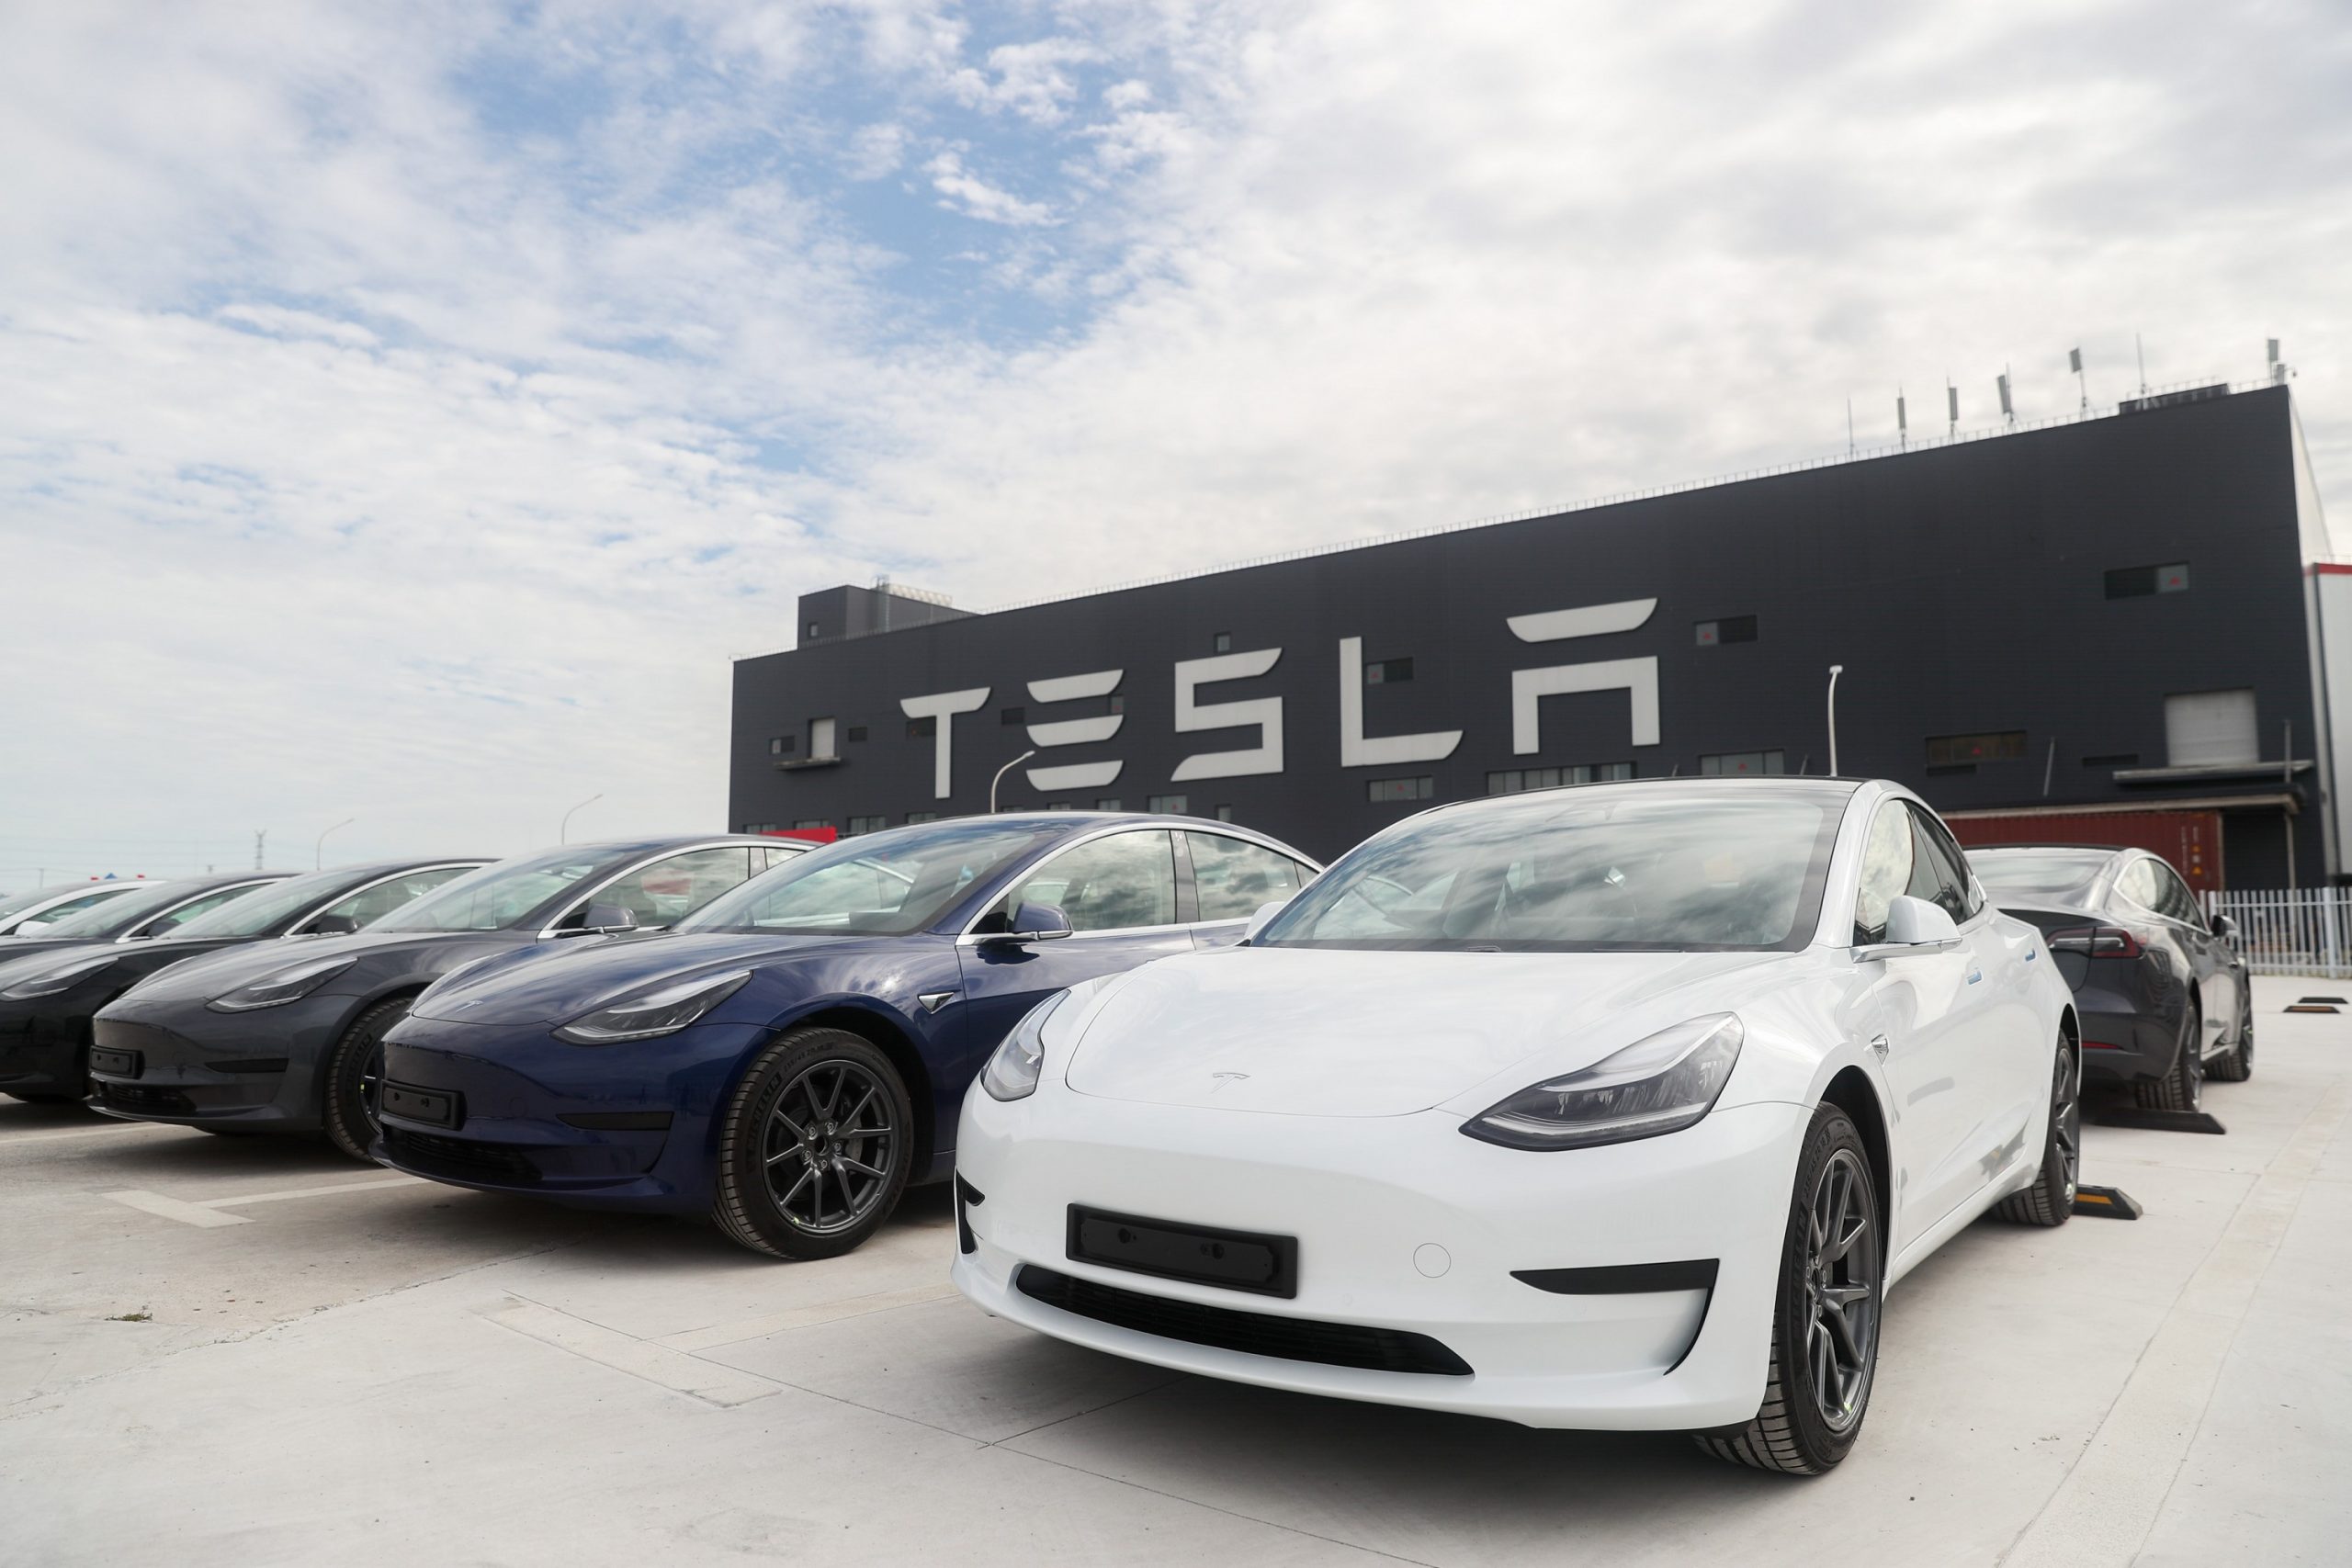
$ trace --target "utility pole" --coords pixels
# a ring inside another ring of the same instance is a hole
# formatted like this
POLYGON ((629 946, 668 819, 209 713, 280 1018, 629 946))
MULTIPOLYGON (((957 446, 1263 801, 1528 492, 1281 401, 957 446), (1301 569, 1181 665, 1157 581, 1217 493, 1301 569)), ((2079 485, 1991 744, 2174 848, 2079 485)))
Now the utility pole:
POLYGON ((603 794, 599 792, 568 809, 563 815, 560 827, 559 844, 568 843, 568 827, 572 816, 579 810, 601 799, 603 794))
POLYGON ((992 778, 989 792, 989 813, 994 814, 998 809, 998 787, 1005 774, 1021 762, 1035 755, 1035 748, 1024 751, 1000 768, 992 778))
POLYGON ((1829 750, 1829 776, 1838 777, 1838 750, 1835 709, 1835 694, 1838 676, 1842 673, 1843 664, 1834 664, 1828 668, 1829 678, 1826 695, 1829 750))
POLYGON ((314 848, 314 870, 322 868, 322 849, 324 838, 344 826, 351 825, 356 818, 346 818, 320 833, 314 848))
POLYGON ((256 871, 264 869, 264 861, 265 844, 267 829, 264 829, 255 831, 254 867, 256 871))

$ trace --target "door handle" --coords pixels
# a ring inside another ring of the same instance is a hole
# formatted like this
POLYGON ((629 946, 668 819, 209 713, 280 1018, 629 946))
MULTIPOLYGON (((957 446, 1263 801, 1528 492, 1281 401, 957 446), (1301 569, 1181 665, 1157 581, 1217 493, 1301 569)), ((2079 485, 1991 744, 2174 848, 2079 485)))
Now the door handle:
POLYGON ((1890 1050, 1888 1039, 1883 1032, 1870 1038, 1869 1047, 1881 1061, 1884 1060, 1890 1050))

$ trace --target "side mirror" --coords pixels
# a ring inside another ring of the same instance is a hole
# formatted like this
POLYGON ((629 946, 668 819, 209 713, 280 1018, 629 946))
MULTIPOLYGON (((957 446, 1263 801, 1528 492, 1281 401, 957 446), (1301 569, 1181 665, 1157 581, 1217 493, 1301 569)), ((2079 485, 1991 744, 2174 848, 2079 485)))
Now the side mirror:
POLYGON ((44 931, 51 922, 47 920, 35 919, 26 920, 18 924, 10 934, 17 936, 33 936, 44 931))
POLYGON ((1246 945, 1253 942, 1272 919, 1287 907, 1288 899, 1279 899, 1261 904, 1250 918, 1240 940, 1241 944, 1246 945))
POLYGON ((1899 896, 1890 900, 1883 942, 1855 948, 1857 962, 1909 956, 1945 952, 1959 946, 1961 938, 1955 922, 1940 906, 1914 897, 1899 896))
POLYGON ((639 928, 634 910, 617 904, 591 903, 582 913, 581 929, 586 932, 604 933, 628 932, 639 928))
POLYGON ((348 934, 360 931, 360 922, 353 916, 337 914, 321 914, 303 927, 305 934, 348 934))
POLYGON ((2238 931, 2238 926, 2234 919, 2225 914, 2215 914, 2211 919, 2211 928, 2216 935, 2225 940, 2234 940, 2238 931))
POLYGON ((1024 901, 1012 911, 1010 931, 991 936, 990 941, 1010 943, 1020 943, 1065 938, 1074 934, 1066 912, 1058 905, 1035 904, 1024 901))

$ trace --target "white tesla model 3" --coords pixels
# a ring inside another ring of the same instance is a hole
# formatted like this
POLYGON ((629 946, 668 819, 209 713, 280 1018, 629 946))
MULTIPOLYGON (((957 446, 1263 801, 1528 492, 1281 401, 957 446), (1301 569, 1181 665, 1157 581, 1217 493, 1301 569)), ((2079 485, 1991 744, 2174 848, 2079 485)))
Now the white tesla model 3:
POLYGON ((2079 1042, 2067 989, 2033 928, 1992 909, 1945 826, 1918 798, 1887 782, 1778 778, 1643 781, 1491 798, 1423 812, 1359 845, 1277 912, 1262 910, 1246 946, 1173 958, 1057 993, 1014 1030, 966 1100, 957 1141, 958 1288, 986 1310, 1063 1339, 1172 1368, 1284 1389, 1477 1414, 1539 1427, 1690 1430, 1719 1456, 1784 1472, 1820 1473, 1851 1448, 1870 1400, 1884 1289, 1988 1209, 2029 1224, 2064 1224, 2077 1179, 2079 1042))

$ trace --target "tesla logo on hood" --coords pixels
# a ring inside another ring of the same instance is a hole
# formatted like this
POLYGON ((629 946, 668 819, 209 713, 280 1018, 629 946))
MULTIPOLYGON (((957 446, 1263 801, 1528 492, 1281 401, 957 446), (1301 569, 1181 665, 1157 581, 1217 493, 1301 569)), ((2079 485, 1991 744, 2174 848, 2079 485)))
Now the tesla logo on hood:
POLYGON ((1232 1083, 1249 1078, 1250 1075, 1236 1071, 1217 1071, 1211 1075, 1216 1083, 1211 1092, 1214 1094, 1232 1083))

